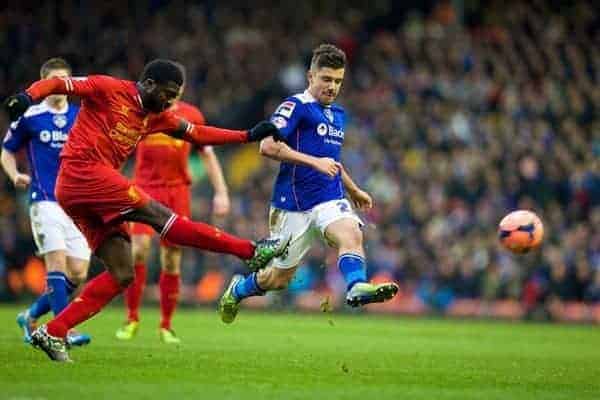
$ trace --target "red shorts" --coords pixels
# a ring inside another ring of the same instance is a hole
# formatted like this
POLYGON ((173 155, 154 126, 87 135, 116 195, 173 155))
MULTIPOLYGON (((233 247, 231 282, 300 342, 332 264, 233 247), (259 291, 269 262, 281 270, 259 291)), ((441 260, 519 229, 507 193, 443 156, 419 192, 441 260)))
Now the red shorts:
POLYGON ((123 219, 123 215, 132 210, 147 205, 151 198, 141 189, 133 184, 116 170, 111 167, 96 163, 63 160, 56 183, 55 193, 58 203, 73 220, 86 238, 91 249, 96 250, 103 241, 110 236, 117 234, 129 237, 129 231, 127 223, 123 219))
MULTIPOLYGON (((189 218, 191 214, 191 194, 189 185, 165 186, 139 186, 153 199, 159 202, 169 208, 175 213, 184 217, 189 218)), ((155 233, 154 229, 147 225, 139 223, 131 223, 131 233, 134 235, 154 235, 155 233)), ((161 243, 166 246, 173 246, 163 239, 161 243)))

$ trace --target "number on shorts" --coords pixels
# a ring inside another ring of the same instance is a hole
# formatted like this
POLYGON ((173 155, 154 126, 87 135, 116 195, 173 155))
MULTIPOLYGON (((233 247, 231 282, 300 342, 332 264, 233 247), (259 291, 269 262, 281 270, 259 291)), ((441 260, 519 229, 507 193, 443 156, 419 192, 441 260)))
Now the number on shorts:
POLYGON ((337 203, 338 208, 339 206, 340 212, 344 213, 349 212, 349 208, 347 203, 342 201, 341 201, 337 203))

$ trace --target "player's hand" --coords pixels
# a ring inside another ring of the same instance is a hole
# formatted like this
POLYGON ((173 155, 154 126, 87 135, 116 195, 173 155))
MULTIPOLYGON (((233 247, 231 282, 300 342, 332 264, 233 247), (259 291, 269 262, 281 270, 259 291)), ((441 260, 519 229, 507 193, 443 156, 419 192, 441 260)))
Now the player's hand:
POLYGON ((275 141, 283 140, 278 128, 272 123, 268 121, 262 121, 248 131, 248 142, 260 141, 268 136, 272 136, 275 141))
POLYGON ((213 200, 213 214, 218 217, 224 217, 229 213, 230 209, 230 200, 229 196, 226 192, 224 193, 215 193, 213 200))
POLYGON ((18 173, 14 176, 13 181, 13 183, 16 188, 21 189, 26 189, 29 185, 31 181, 31 177, 29 175, 25 174, 18 173))
POLYGON ((3 104, 4 108, 8 114, 10 121, 15 121, 25 113, 32 103, 31 97, 25 92, 21 92, 11 96, 6 99, 3 104))
POLYGON ((357 189, 349 193, 349 196, 355 207, 361 210, 371 209, 373 205, 373 201, 370 195, 366 192, 360 189, 357 189))
POLYGON ((326 157, 322 157, 316 159, 314 167, 316 169, 320 172, 325 174, 332 178, 339 174, 341 169, 341 164, 333 159, 326 157))

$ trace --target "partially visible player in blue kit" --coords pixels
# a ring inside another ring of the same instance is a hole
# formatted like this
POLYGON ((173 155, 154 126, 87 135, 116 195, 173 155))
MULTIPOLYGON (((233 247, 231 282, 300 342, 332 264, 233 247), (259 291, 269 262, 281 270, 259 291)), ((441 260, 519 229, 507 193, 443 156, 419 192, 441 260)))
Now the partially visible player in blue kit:
MULTIPOLYGON (((33 235, 39 253, 44 259, 47 271, 47 290, 25 311, 18 315, 17 322, 23 331, 25 341, 29 342, 31 333, 35 327, 37 319, 51 310, 56 316, 67 306, 71 293, 86 280, 90 256, 90 251, 86 239, 56 201, 54 190, 59 167, 59 155, 77 115, 79 107, 69 103, 66 95, 54 95, 48 97, 42 102, 29 108, 21 118, 11 124, 4 139, 0 159, 2 167, 15 186, 20 189, 30 188, 30 216, 33 235), (31 176, 19 171, 15 153, 26 147, 31 176)), ((66 77, 71 76, 71 68, 65 60, 58 58, 52 58, 43 64, 40 71, 41 78, 66 77)), ((72 331, 68 336, 68 344, 73 345, 82 345, 90 343, 90 336, 72 331)))

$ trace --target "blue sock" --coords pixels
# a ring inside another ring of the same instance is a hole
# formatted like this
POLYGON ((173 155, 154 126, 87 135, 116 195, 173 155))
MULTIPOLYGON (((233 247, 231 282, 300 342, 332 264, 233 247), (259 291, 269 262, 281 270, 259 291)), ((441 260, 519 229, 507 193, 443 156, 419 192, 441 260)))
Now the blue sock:
POLYGON ((338 267, 344 278, 347 284, 347 290, 350 290, 355 283, 367 281, 366 273, 365 260, 363 257, 352 253, 344 253, 338 257, 338 267))
MULTIPOLYGON (((50 311, 51 307, 50 301, 50 297, 48 291, 37 298, 35 302, 30 306, 28 310, 28 314, 29 318, 36 320, 50 311)), ((65 276, 66 288, 68 298, 73 293, 77 286, 72 282, 65 276)))
MULTIPOLYGON (((47 292, 37 298, 29 308, 28 313, 28 317, 36 320, 50 311, 50 297, 47 292)), ((65 276, 65 280, 67 283, 67 296, 71 296, 71 295, 77 286, 67 278, 65 276)))
POLYGON ((77 285, 70 280, 65 276, 66 285, 67 289, 67 296, 70 298, 73 293, 77 287, 77 285))
POLYGON ((59 271, 52 271, 47 273, 47 293, 51 309, 56 317, 67 305, 69 301, 69 295, 74 289, 74 285, 66 278, 65 274, 59 271))
POLYGON ((48 293, 44 293, 44 294, 37 298, 35 302, 30 306, 28 310, 28 314, 29 318, 36 320, 42 316, 50 311, 50 305, 48 293))
POLYGON ((233 296, 239 301, 250 296, 263 295, 265 294, 265 291, 258 286, 257 279, 257 275, 255 271, 237 283, 233 290, 233 296))

